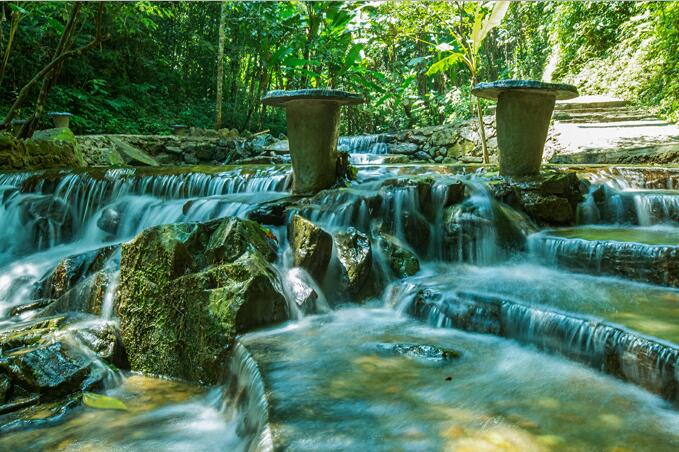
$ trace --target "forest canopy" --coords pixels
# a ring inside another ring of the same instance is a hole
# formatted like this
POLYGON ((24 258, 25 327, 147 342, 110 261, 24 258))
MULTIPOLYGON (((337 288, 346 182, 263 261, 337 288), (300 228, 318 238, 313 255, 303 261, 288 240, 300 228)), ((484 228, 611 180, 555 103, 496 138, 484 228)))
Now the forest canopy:
MULTIPOLYGON (((369 133, 459 121, 471 117, 470 72, 461 62, 451 61, 434 71, 430 69, 450 51, 458 51, 455 34, 466 36, 473 25, 477 2, 162 2, 105 2, 101 26, 108 37, 93 48, 65 61, 46 101, 46 111, 72 111, 72 126, 76 133, 169 133, 173 123, 202 127, 214 127, 216 78, 221 64, 223 80, 222 127, 253 131, 269 129, 274 133, 285 131, 284 112, 262 106, 259 100, 267 90, 325 86, 359 92, 370 101, 365 105, 348 111, 343 133, 369 133), (218 58, 220 17, 222 13, 225 34, 223 58, 218 58)), ((673 2, 513 2, 500 25, 491 31, 479 50, 478 81, 523 77, 575 83, 583 93, 620 95, 634 102, 658 107, 661 114, 676 121, 679 109, 679 3, 673 2)), ((5 115, 27 82, 52 59, 71 12, 73 3, 51 2, 37 3, 5 2, 0 5, 0 44, 3 54, 3 70, 0 74, 0 107, 5 115)), ((85 46, 96 34, 98 3, 83 3, 72 39, 74 47, 85 46)), ((32 116, 34 105, 32 101, 23 104, 17 118, 32 116)), ((492 1, 479 6, 486 12, 492 7, 492 1)), ((30 95, 37 97, 40 86, 34 86, 30 95)))

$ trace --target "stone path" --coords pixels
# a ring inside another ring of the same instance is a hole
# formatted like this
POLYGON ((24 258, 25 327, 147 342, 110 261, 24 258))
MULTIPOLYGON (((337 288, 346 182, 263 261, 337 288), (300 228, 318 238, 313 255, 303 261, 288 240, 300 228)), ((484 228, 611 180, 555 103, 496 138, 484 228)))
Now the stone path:
POLYGON ((659 119, 647 110, 629 105, 625 100, 604 96, 584 96, 568 101, 558 102, 553 116, 554 120, 546 148, 546 157, 551 163, 584 164, 611 163, 609 164, 634 164, 645 163, 668 164, 679 163, 679 127, 659 119))

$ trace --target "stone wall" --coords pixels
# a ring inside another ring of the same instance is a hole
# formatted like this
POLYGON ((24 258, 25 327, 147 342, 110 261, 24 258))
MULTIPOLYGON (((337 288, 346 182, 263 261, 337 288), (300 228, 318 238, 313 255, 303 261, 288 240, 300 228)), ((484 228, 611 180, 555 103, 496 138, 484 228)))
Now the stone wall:
POLYGON ((247 138, 239 136, 235 130, 225 132, 221 131, 199 130, 186 135, 175 136, 143 135, 85 135, 76 137, 82 150, 88 166, 124 165, 191 165, 206 164, 261 163, 280 163, 282 159, 276 158, 274 152, 265 150, 266 146, 271 145, 275 140, 269 133, 247 138))

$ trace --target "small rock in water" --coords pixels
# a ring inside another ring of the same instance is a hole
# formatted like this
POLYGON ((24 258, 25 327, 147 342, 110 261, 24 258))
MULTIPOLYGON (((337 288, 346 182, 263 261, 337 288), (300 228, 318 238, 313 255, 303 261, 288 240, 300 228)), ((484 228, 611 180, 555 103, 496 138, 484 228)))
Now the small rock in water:
POLYGON ((24 352, 18 352, 7 358, 0 364, 8 373, 13 381, 30 390, 51 396, 65 394, 77 390, 90 373, 90 360, 83 355, 69 351, 60 343, 56 343, 24 352))
POLYGON ((296 214, 289 226, 289 234, 293 251, 294 259, 294 265, 305 268, 317 281, 322 280, 328 265, 332 251, 332 236, 318 226, 306 219, 296 214))
POLYGON ((114 322, 102 322, 80 329, 76 330, 74 334, 77 339, 94 352, 102 359, 120 368, 129 368, 129 363, 122 343, 122 339, 118 330, 114 322))
POLYGON ((316 311, 316 302, 319 297, 318 293, 313 287, 311 279, 307 272, 300 268, 293 268, 288 274, 285 283, 286 288, 289 295, 295 302, 299 309, 306 315, 316 311))
POLYGON ((367 235, 359 231, 352 227, 343 232, 335 234, 335 244, 343 275, 348 291, 355 294, 361 290, 369 277, 372 263, 372 254, 370 240, 367 235))
POLYGON ((103 210, 97 222, 97 227, 103 231, 112 234, 116 234, 120 223, 120 214, 115 208, 108 207, 103 210))
POLYGON ((431 345, 421 344, 389 344, 385 343, 376 345, 377 350, 400 355, 412 358, 428 360, 429 361, 442 361, 456 359, 461 357, 461 352, 455 350, 443 349, 431 345))

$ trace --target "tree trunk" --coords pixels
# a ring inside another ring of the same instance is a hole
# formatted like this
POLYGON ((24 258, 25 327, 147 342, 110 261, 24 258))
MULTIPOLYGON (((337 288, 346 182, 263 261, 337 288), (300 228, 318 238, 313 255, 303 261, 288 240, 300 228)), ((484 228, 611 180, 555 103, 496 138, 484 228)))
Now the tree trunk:
POLYGON ((215 129, 220 129, 222 125, 222 113, 223 91, 224 67, 224 53, 225 31, 226 2, 222 2, 220 11, 219 34, 218 52, 217 61, 216 99, 215 125, 215 129))
POLYGON ((64 61, 70 57, 77 56, 110 38, 109 34, 102 36, 101 27, 104 3, 99 3, 96 18, 96 35, 94 39, 82 47, 72 50, 68 50, 76 30, 76 20, 82 6, 82 2, 76 2, 73 6, 67 23, 59 43, 55 51, 53 59, 30 80, 20 91, 17 98, 5 117, 0 129, 6 129, 17 114, 18 110, 26 99, 34 85, 45 78, 50 77, 43 81, 36 103, 35 111, 31 118, 22 128, 19 134, 20 137, 29 137, 36 128, 50 90, 56 81, 64 61))
MULTIPOLYGON (((484 165, 489 163, 489 156, 487 146, 485 130, 485 126, 480 102, 480 98, 474 95, 476 104, 476 111, 479 123, 479 131, 481 140, 483 160, 484 165)), ((472 74, 471 81, 471 85, 472 89, 476 82, 476 76, 472 74)))
POLYGON ((13 44, 14 40, 14 37, 20 21, 22 17, 20 13, 16 11, 14 11, 11 18, 9 34, 2 61, 0 64, 0 87, 2 83, 13 44))

